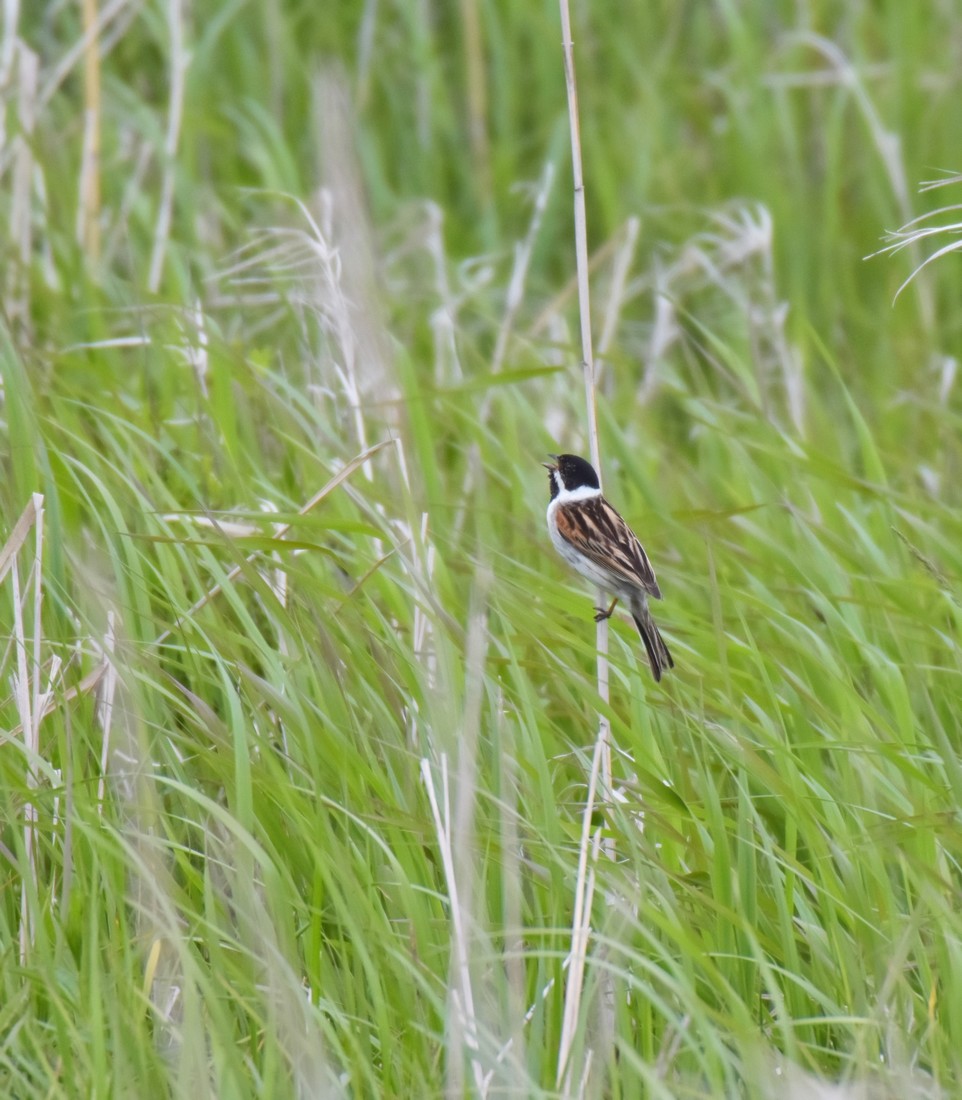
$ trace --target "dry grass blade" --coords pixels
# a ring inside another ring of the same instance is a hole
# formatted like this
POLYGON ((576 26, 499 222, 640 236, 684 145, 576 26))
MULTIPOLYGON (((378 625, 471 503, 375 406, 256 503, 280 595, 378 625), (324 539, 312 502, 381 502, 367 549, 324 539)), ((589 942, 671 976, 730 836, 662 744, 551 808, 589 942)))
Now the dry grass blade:
MULTIPOLYGON (((465 907, 461 900, 458 876, 456 872, 455 836, 456 828, 451 809, 448 760, 446 754, 442 754, 439 763, 441 782, 441 796, 439 800, 430 763, 426 758, 421 761, 421 771, 429 801, 448 889, 449 903, 453 932, 454 963, 457 986, 452 995, 464 1043, 470 1053, 474 1079, 480 1095, 485 1096, 487 1092, 482 1064, 478 1058, 478 1030, 471 974, 465 907)), ((455 1065, 451 1065, 448 1073, 456 1073, 455 1065)))
MULTIPOLYGON (((10 575, 15 659, 12 681, 19 722, 18 732, 22 732, 26 759, 25 786, 31 793, 39 781, 39 723, 46 700, 40 689, 42 629, 41 612, 43 588, 43 529, 44 503, 42 494, 35 493, 20 517, 0 554, 0 580, 10 575), (34 534, 34 548, 26 583, 21 584, 19 555, 31 530, 34 534), (29 600, 29 587, 33 584, 32 606, 29 600)), ((24 868, 21 874, 21 895, 19 937, 19 955, 21 964, 25 963, 34 937, 35 917, 32 899, 35 893, 36 866, 35 833, 38 816, 32 797, 23 806, 23 836, 24 868)))
POLYGON ((29 533, 36 523, 39 512, 43 505, 43 497, 39 494, 34 494, 30 502, 25 508, 16 522, 8 538, 0 552, 0 582, 2 582, 13 564, 29 533))

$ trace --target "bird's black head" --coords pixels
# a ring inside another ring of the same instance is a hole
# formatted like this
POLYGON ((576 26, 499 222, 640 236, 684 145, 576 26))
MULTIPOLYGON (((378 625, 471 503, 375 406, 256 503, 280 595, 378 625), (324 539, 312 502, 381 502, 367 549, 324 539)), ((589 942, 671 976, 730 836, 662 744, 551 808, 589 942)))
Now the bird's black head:
POLYGON ((562 485, 568 491, 584 487, 599 489, 599 479, 593 467, 582 457, 570 454, 549 455, 555 461, 551 464, 544 464, 549 471, 549 481, 552 499, 557 495, 562 485))

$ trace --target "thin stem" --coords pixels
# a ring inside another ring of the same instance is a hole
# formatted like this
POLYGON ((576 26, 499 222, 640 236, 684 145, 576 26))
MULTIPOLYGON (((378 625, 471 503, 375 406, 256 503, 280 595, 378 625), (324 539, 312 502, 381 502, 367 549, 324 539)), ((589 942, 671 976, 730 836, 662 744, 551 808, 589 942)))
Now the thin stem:
MULTIPOLYGON (((594 867, 600 848, 610 857, 614 856, 614 845, 597 829, 592 843, 591 820, 597 793, 601 802, 609 802, 612 788, 612 765, 610 725, 605 713, 609 698, 608 628, 606 618, 597 622, 597 687, 601 704, 587 801, 583 813, 575 912, 572 928, 569 977, 565 992, 564 1024, 556 1079, 565 1096, 570 1096, 573 1066, 571 1059, 581 1007, 591 925, 591 914, 595 880, 594 867), (589 866, 589 847, 593 850, 594 858, 589 866)), ((589 270, 584 183, 570 18, 568 0, 559 0, 561 19, 573 170, 576 261, 585 399, 591 461, 601 480, 600 451, 597 420, 596 389, 590 309, 589 270)), ((582 1068, 582 1078, 588 1073, 592 1051, 587 1050, 582 1068)), ((598 606, 605 605, 607 593, 599 591, 598 606)))
POLYGON ((183 0, 170 0, 168 11, 168 26, 170 38, 170 89, 168 119, 164 148, 164 168, 160 200, 149 270, 148 285, 152 294, 159 290, 172 218, 175 183, 175 162, 183 114, 186 75, 188 56, 185 46, 183 0))
POLYGON ((82 0, 82 14, 85 46, 84 55, 84 133, 77 217, 77 239, 93 263, 100 258, 100 214, 101 200, 100 177, 101 142, 101 93, 100 48, 97 32, 97 0, 82 0))
MULTIPOLYGON (((562 26, 566 85, 569 115, 574 195, 574 221, 583 373, 584 377, 589 444, 592 464, 602 481, 596 400, 596 391, 590 309, 589 271, 584 183, 569 6, 567 0, 559 0, 562 26)), ((597 682, 599 697, 605 705, 609 702, 608 626, 606 619, 597 624, 597 682)), ((602 743, 602 789, 606 799, 611 787, 610 727, 606 717, 599 713, 599 739, 602 743)), ((598 603, 603 605, 607 594, 600 591, 598 603)))

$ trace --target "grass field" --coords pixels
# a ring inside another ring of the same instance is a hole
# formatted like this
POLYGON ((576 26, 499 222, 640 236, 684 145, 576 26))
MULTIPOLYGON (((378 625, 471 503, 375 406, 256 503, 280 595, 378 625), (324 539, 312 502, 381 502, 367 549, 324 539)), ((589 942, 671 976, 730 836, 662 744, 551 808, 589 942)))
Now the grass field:
POLYGON ((958 257, 948 253, 895 292, 951 232, 878 256, 889 231, 959 200, 959 185, 919 190, 962 166, 958 16, 952 3, 577 3, 572 13, 584 149, 605 492, 643 538, 666 597, 655 609, 677 668, 655 686, 630 621, 612 619, 610 705, 597 695, 593 595, 553 554, 544 527, 546 451, 587 452, 573 245, 571 177, 559 17, 554 4, 164 0, 6 4, 0 46, 0 234, 3 251, 0 531, 0 1096, 32 1098, 557 1096, 877 1100, 958 1096, 962 1090, 962 555, 958 257), (613 785, 584 820, 600 706, 612 725, 613 785), (573 995, 572 927, 589 884, 583 988, 573 995))

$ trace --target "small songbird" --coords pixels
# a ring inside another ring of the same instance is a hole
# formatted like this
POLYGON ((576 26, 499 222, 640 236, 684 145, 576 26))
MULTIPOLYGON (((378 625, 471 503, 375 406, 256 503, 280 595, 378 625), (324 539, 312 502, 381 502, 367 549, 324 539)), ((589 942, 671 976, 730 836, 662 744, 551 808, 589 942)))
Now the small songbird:
POLYGON ((552 542, 563 558, 581 574, 615 597, 608 609, 597 609, 596 621, 610 617, 619 599, 626 601, 645 647, 655 681, 675 663, 651 616, 647 597, 663 598, 651 565, 640 542, 622 517, 602 496, 597 475, 590 463, 575 454, 549 455, 553 463, 542 463, 548 471, 551 497, 547 510, 547 525, 552 542))

